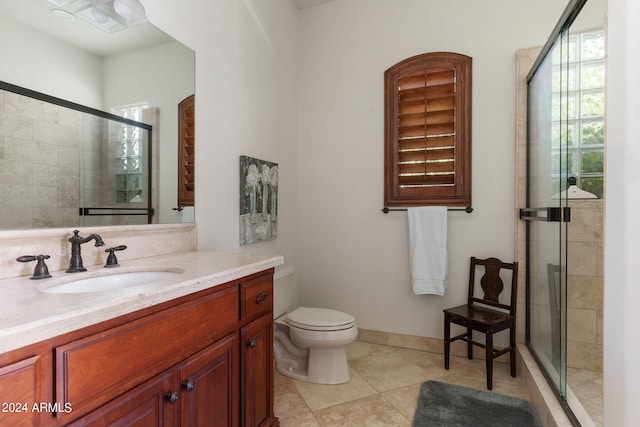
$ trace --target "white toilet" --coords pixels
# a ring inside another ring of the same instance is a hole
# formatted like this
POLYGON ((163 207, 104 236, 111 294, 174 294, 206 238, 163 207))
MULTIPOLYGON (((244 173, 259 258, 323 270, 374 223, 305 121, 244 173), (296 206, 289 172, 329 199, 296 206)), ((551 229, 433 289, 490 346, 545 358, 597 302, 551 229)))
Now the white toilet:
POLYGON ((295 288, 292 273, 288 275, 276 273, 274 285, 274 357, 277 371, 283 375, 308 382, 322 384, 341 384, 349 381, 350 377, 346 351, 346 346, 354 341, 358 335, 358 330, 353 316, 339 311, 321 308, 299 307, 287 313, 295 296, 295 288))

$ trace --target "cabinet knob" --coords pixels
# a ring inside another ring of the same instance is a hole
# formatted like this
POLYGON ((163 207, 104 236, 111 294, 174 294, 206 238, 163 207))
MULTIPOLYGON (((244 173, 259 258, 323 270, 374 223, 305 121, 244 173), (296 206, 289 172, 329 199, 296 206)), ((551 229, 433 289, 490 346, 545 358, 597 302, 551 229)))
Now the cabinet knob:
POLYGON ((256 347, 256 341, 252 339, 253 340, 248 341, 247 343, 247 347, 253 348, 256 347))
POLYGON ((191 380, 186 380, 188 381, 184 381, 182 384, 183 389, 187 392, 190 392, 194 390, 195 386, 194 382, 191 380))
POLYGON ((165 395, 165 399, 171 404, 176 404, 179 398, 179 393, 177 392, 168 392, 165 395))
POLYGON ((268 296, 266 292, 260 291, 262 292, 259 292, 256 298, 256 303, 259 305, 261 305, 265 303, 267 299, 268 296))

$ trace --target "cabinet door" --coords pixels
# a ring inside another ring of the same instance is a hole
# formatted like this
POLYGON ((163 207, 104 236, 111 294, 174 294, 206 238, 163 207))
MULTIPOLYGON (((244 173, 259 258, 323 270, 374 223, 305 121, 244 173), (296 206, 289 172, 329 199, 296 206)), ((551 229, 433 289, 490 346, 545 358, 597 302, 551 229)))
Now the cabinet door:
POLYGON ((180 382, 180 396, 181 426, 220 427, 238 426, 239 402, 239 387, 238 344, 237 333, 233 333, 192 356, 178 367, 180 382))
POLYGON ((237 288, 229 287, 202 297, 194 301, 190 301, 69 343, 56 348, 56 381, 57 399, 60 405, 73 404, 73 414, 57 414, 63 424, 73 416, 82 416, 116 398, 135 386, 161 373, 212 343, 225 332, 236 328, 239 316, 239 296, 237 288))
POLYGON ((242 406, 243 426, 268 426, 274 422, 273 407, 273 369, 272 356, 273 352, 272 335, 272 314, 268 313, 247 325, 242 330, 242 406))
POLYGON ((126 427, 144 427, 177 426, 177 401, 171 399, 171 393, 174 382, 174 371, 169 371, 151 379, 96 410, 70 424, 69 427, 91 427, 95 426, 126 427))
POLYGON ((35 356, 0 368, 0 407, 0 424, 14 427, 21 426, 39 426, 45 413, 50 419, 51 413, 38 411, 42 402, 41 391, 41 361, 39 356, 35 356))

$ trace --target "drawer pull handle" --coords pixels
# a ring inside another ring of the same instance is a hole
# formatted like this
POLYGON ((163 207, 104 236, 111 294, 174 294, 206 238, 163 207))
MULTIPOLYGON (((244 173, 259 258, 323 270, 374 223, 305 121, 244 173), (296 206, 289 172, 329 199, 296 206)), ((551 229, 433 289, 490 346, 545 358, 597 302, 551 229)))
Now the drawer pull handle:
POLYGON ((261 305, 265 303, 267 299, 268 296, 266 292, 260 291, 262 292, 259 292, 256 298, 256 303, 259 305, 261 305))
POLYGON ((252 339, 248 342, 247 343, 247 347, 253 348, 256 347, 256 341, 252 339))
POLYGON ((165 395, 165 399, 171 404, 176 404, 179 398, 179 393, 177 392, 168 392, 165 395))
POLYGON ((195 386, 194 382, 191 380, 186 380, 188 381, 184 381, 182 385, 183 389, 187 392, 190 392, 194 390, 195 386))

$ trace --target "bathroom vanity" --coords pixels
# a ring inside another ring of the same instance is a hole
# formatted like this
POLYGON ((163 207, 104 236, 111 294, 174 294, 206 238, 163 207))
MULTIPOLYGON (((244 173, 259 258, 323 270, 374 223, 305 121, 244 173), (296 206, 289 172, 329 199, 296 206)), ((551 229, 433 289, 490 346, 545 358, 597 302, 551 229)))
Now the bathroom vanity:
MULTIPOLYGON (((273 267, 283 263, 282 257, 202 252, 190 252, 128 261, 120 271, 140 271, 179 266, 182 273, 159 284, 109 292, 81 292, 58 294, 43 293, 41 282, 24 277, 0 280, 0 290, 4 305, 0 321, 0 425, 25 426, 99 425, 272 426, 279 424, 273 413, 273 267)), ((107 274, 99 266, 79 275, 95 276, 107 274)))

